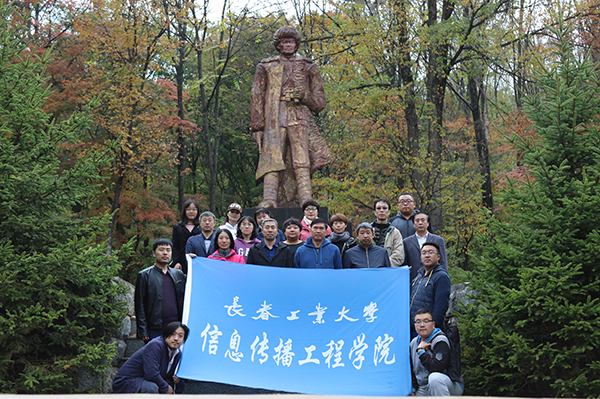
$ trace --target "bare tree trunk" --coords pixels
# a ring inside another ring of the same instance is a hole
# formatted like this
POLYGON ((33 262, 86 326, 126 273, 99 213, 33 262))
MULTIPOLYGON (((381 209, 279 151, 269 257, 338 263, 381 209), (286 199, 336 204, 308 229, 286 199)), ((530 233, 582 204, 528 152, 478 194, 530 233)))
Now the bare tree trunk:
MULTIPOLYGON (((431 106, 428 111, 428 132, 427 165, 428 175, 425 180, 422 203, 424 208, 430 216, 430 223, 435 231, 441 231, 443 227, 441 200, 442 176, 442 161, 443 151, 442 134, 444 102, 449 73, 454 61, 448 61, 449 47, 447 40, 440 38, 439 44, 432 44, 427 53, 428 59, 426 77, 427 100, 431 106)), ((427 0, 428 13, 427 26, 432 27, 440 23, 438 19, 437 0, 427 0)), ((442 3, 441 22, 447 21, 453 14, 455 6, 454 1, 444 0, 442 3)))
MULTIPOLYGON (((181 121, 183 121, 185 117, 185 113, 183 103, 183 72, 186 53, 184 44, 186 39, 186 25, 180 20, 177 27, 178 29, 177 35, 178 41, 178 57, 176 67, 177 101, 178 115, 181 121)), ((186 150, 185 132, 181 127, 177 127, 177 139, 178 153, 177 157, 178 161, 178 209, 181 210, 185 201, 185 195, 184 191, 185 183, 186 157, 187 157, 186 150)))
POLYGON ((112 214, 109 226, 107 241, 106 254, 109 255, 112 253, 112 246, 114 239, 114 233, 116 224, 116 220, 118 216, 118 211, 120 207, 120 197, 123 185, 124 176, 120 175, 115 185, 115 189, 113 201, 111 210, 112 214))
POLYGON ((216 152, 218 155, 218 140, 214 144, 211 136, 210 109, 209 111, 210 103, 207 97, 205 85, 203 81, 204 76, 203 65, 203 50, 208 28, 207 23, 208 2, 204 1, 202 20, 204 24, 203 28, 198 24, 194 25, 195 34, 197 66, 197 78, 200 83, 199 88, 199 102, 198 106, 200 110, 197 119, 198 126, 202 126, 202 135, 205 143, 206 159, 209 172, 208 186, 209 190, 209 208, 211 212, 215 212, 216 208, 216 186, 217 164, 218 158, 214 158, 213 153, 213 144, 217 146, 216 152))
POLYGON ((442 135, 443 114, 445 91, 447 83, 447 79, 444 71, 437 61, 444 51, 441 47, 433 49, 429 52, 429 62, 427 74, 427 98, 431 108, 427 111, 428 121, 428 126, 427 169, 427 175, 424 180, 424 190, 420 191, 421 198, 422 210, 428 213, 432 227, 435 231, 441 231, 443 227, 441 201, 442 171, 441 165, 443 152, 442 135))
POLYGON ((119 163, 118 177, 115 183, 114 195, 111 208, 111 219, 109 224, 109 228, 107 236, 107 241, 106 254, 109 255, 112 253, 112 247, 114 240, 114 235, 116 228, 116 220, 117 220, 120 207, 120 198, 124 183, 127 166, 129 162, 129 156, 126 152, 122 151, 121 152, 119 163))
MULTIPOLYGON (((209 205, 212 212, 216 212, 216 199, 217 183, 219 170, 218 166, 221 133, 221 129, 219 125, 220 113, 220 90, 224 75, 232 56, 231 51, 234 41, 232 36, 229 37, 229 41, 226 46, 223 45, 225 41, 225 29, 221 29, 218 41, 218 48, 217 59, 219 65, 215 72, 216 80, 209 96, 207 93, 206 87, 203 81, 203 62, 202 58, 203 54, 201 43, 205 43, 207 31, 206 24, 202 34, 202 39, 200 39, 200 31, 198 26, 195 27, 196 33, 196 51, 198 68, 197 72, 200 83, 200 102, 199 107, 201 111, 203 131, 203 135, 206 147, 206 151, 209 174, 209 205)), ((221 20, 225 21, 228 2, 226 0, 223 5, 221 20)), ((206 21, 207 3, 205 4, 203 20, 206 21)))
POLYGON ((483 204, 493 212, 493 204, 492 187, 490 165, 489 150, 487 125, 482 115, 482 111, 479 105, 480 103, 485 104, 485 97, 483 85, 481 81, 481 77, 469 76, 468 83, 468 87, 470 106, 473 120, 477 151, 480 168, 480 173, 483 179, 482 190, 482 196, 483 204))
MULTIPOLYGON (((487 115, 486 98, 485 88, 483 82, 483 77, 485 69, 481 61, 473 61, 467 63, 471 72, 468 76, 467 87, 467 96, 469 99, 469 103, 464 102, 466 107, 470 109, 473 122, 480 173, 483 180, 481 189, 482 203, 493 213, 493 199, 491 175, 490 164, 488 134, 486 115, 487 115)), ((464 17, 468 19, 469 13, 473 10, 469 7, 464 8, 464 17)))
POLYGON ((513 79, 515 99, 516 106, 520 109, 523 107, 523 99, 526 89, 525 67, 524 62, 526 42, 527 38, 522 36, 521 34, 525 31, 524 26, 525 23, 523 19, 525 11, 525 0, 520 0, 519 3, 518 23, 519 29, 519 33, 522 38, 516 42, 515 67, 515 71, 513 79))
MULTIPOLYGON (((416 160, 419 156, 419 121, 417 113, 414 85, 414 76, 411 68, 412 64, 410 49, 410 41, 408 31, 407 7, 406 0, 401 0, 398 4, 399 10, 397 18, 397 22, 399 30, 399 45, 402 56, 399 67, 399 73, 400 81, 406 91, 406 95, 404 99, 404 115, 407 126, 408 153, 411 160, 416 160)), ((422 177, 418 166, 412 169, 411 174, 411 182, 416 191, 421 191, 422 177)), ((414 162, 409 163, 414 164, 414 162)))

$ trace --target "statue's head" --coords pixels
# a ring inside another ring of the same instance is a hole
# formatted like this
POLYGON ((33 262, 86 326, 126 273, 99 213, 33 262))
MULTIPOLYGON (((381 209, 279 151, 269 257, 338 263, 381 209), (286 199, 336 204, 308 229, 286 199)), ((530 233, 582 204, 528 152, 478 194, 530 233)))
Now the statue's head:
POLYGON ((295 51, 297 51, 300 45, 301 38, 301 34, 294 28, 290 26, 285 26, 278 29, 275 33, 273 37, 273 43, 278 52, 281 52, 281 47, 280 45, 282 40, 286 38, 293 38, 296 44, 296 48, 295 51))

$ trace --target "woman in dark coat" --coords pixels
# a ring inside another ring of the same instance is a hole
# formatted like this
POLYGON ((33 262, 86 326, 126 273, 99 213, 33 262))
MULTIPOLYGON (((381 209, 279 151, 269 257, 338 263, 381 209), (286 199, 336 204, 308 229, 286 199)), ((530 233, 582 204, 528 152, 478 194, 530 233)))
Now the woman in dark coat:
POLYGON ((356 239, 350 235, 350 234, 346 229, 348 224, 348 220, 346 216, 342 213, 338 213, 333 215, 330 219, 330 223, 334 232, 328 237, 331 242, 339 248, 343 258, 345 252, 349 249, 357 245, 356 239))
POLYGON ((188 238, 201 233, 199 218, 199 206, 196 200, 192 199, 188 199, 184 204, 179 222, 173 226, 172 240, 173 246, 173 255, 172 264, 174 268, 182 270, 186 275, 188 268, 185 251, 188 238))

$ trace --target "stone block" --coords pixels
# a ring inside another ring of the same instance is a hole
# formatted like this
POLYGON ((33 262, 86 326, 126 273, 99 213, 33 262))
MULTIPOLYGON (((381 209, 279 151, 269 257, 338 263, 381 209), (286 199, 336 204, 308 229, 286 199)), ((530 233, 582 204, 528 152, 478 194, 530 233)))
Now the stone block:
POLYGON ((102 393, 105 394, 113 393, 112 386, 112 384, 117 373, 119 369, 118 367, 109 367, 105 372, 105 377, 103 382, 102 393))
POLYGON ((115 346, 117 350, 117 354, 113 358, 111 361, 111 365, 114 367, 118 366, 121 360, 125 354, 127 348, 127 344, 124 340, 120 339, 112 338, 111 343, 115 342, 115 346))
POLYGON ((197 381, 187 380, 184 394, 201 394, 220 395, 224 394, 229 395, 242 395, 265 394, 275 394, 280 392, 271 390, 252 388, 234 385, 213 382, 197 381))
POLYGON ((131 327, 132 323, 131 322, 131 317, 129 316, 125 316, 122 322, 121 330, 120 331, 121 335, 123 338, 128 337, 132 334, 131 327))
POLYGON ((463 284, 457 284, 453 285, 452 284, 448 310, 446 316, 450 325, 456 325, 457 323, 456 319, 454 316, 455 313, 464 314, 463 307, 473 301, 470 297, 472 294, 472 290, 469 286, 467 282, 463 284))
POLYGON ((135 311, 134 301, 135 295, 135 286, 132 284, 118 277, 114 277, 113 283, 122 285, 126 289, 125 293, 117 296, 117 300, 127 303, 127 315, 134 315, 135 311))
POLYGON ((87 371, 83 370, 77 370, 77 390, 81 392, 89 392, 93 390, 100 390, 102 387, 102 382, 98 377, 87 371))
POLYGON ((132 356, 135 352, 144 346, 144 342, 140 339, 126 339, 125 341, 127 345, 127 347, 125 351, 124 357, 128 357, 132 356))

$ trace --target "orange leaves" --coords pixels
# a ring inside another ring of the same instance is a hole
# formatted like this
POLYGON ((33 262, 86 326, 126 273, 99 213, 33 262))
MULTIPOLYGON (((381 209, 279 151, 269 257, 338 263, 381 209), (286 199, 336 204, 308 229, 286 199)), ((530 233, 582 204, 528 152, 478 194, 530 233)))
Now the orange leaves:
POLYGON ((170 233, 170 226, 177 221, 177 217, 166 203, 155 196, 151 191, 138 188, 134 190, 127 190, 122 195, 121 209, 119 213, 118 222, 127 231, 127 235, 118 235, 118 239, 125 241, 130 237, 136 235, 143 237, 150 238, 161 236, 168 236, 170 233))
POLYGON ((532 178, 529 169, 521 165, 523 158, 523 152, 517 146, 518 141, 523 142, 540 140, 533 128, 532 123, 520 110, 516 110, 513 114, 507 115, 505 119, 496 123, 490 131, 491 139, 493 143, 492 154, 496 158, 495 162, 495 166, 496 171, 494 180, 498 188, 506 187, 508 179, 520 181, 525 181, 532 178))

